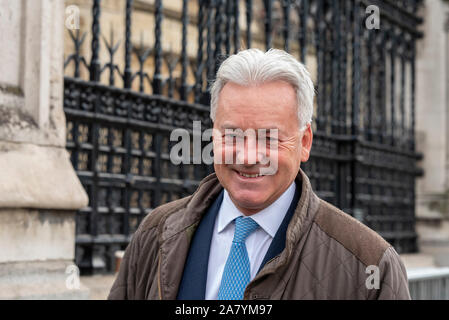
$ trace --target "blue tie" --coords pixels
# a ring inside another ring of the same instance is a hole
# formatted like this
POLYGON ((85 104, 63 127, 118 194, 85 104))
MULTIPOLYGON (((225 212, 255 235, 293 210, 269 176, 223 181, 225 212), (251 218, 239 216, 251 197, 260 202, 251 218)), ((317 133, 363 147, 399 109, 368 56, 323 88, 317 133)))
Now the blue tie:
POLYGON ((254 231, 258 228, 258 224, 254 220, 249 217, 238 217, 235 221, 235 230, 234 237, 229 255, 227 259, 218 293, 218 300, 242 300, 245 288, 250 281, 250 264, 245 243, 246 238, 254 231))

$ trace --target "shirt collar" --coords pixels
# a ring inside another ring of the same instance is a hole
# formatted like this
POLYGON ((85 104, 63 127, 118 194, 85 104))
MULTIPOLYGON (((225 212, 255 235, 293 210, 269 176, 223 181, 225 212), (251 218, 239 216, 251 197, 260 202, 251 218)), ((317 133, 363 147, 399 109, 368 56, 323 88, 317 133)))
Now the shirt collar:
MULTIPOLYGON (((282 195, 273 203, 268 207, 255 214, 251 215, 251 218, 258 223, 261 228, 273 238, 282 222, 293 199, 296 188, 295 182, 293 182, 282 195)), ((228 191, 224 190, 224 194, 223 201, 219 210, 218 217, 218 233, 222 232, 234 219, 240 216, 245 216, 235 205, 230 198, 228 191)))

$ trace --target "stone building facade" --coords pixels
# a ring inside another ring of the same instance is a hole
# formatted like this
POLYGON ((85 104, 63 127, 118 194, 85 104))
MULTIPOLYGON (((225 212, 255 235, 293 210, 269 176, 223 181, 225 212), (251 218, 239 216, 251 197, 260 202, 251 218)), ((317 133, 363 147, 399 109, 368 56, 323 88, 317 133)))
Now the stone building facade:
POLYGON ((67 272, 73 264, 75 231, 74 211, 87 205, 88 199, 73 169, 65 147, 65 118, 63 110, 63 43, 64 3, 58 0, 26 1, 16 1, 0 0, 0 28, 3 45, 0 49, 1 70, 0 75, 0 299, 27 298, 87 298, 87 289, 71 290, 67 284, 67 272))
POLYGON ((423 176, 417 180, 417 203, 416 210, 420 252, 432 258, 434 264, 438 266, 449 266, 449 1, 437 0, 438 1, 427 0, 422 9, 422 15, 424 22, 422 26, 423 38, 418 42, 417 51, 417 93, 416 97, 417 109, 417 148, 424 155, 420 165, 423 171, 423 176))

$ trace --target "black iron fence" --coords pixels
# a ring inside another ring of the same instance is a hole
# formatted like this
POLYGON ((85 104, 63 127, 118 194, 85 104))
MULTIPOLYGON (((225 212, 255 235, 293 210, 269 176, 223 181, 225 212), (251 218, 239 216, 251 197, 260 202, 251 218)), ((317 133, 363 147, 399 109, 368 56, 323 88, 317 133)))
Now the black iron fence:
POLYGON ((101 0, 93 0, 91 10, 91 31, 68 31, 72 40, 73 52, 66 52, 64 106, 67 119, 67 146, 75 169, 89 196, 89 206, 77 212, 76 227, 76 262, 83 272, 112 271, 114 251, 124 249, 143 217, 160 204, 191 194, 201 179, 214 169, 209 165, 173 165, 169 160, 171 130, 182 127, 191 130, 194 119, 201 121, 203 130, 212 126, 209 116, 209 82, 223 58, 243 48, 256 46, 284 48, 308 65, 317 87, 317 106, 313 124, 315 136, 311 160, 303 166, 319 196, 343 209, 378 232, 401 253, 416 251, 415 214, 415 178, 417 174, 414 130, 415 124, 415 43, 420 34, 416 29, 421 20, 416 16, 420 0, 320 0, 272 1, 252 0, 179 1, 180 51, 163 50, 164 32, 163 25, 164 15, 177 16, 163 8, 163 0, 156 0, 145 5, 142 1, 123 0, 124 19, 123 42, 115 41, 113 32, 107 40, 100 29, 101 0), (153 46, 132 43, 133 12, 138 9, 152 12, 154 23, 147 26, 154 32, 153 46), (192 43, 189 27, 195 29, 196 55, 189 55, 188 50, 192 43), (372 28, 376 23, 376 6, 380 13, 380 29, 372 28), (123 63, 116 63, 114 57, 123 49, 123 63), (101 49, 107 53, 108 61, 100 61, 101 49), (91 36, 90 47, 85 43, 86 35, 91 36))

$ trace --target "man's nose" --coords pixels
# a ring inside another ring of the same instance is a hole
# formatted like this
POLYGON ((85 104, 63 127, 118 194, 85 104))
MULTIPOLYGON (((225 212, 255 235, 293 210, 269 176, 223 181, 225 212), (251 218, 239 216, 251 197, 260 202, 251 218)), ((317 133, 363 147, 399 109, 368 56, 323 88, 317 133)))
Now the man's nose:
POLYGON ((244 139, 244 142, 237 143, 236 152, 236 160, 237 164, 249 165, 253 165, 258 163, 257 148, 257 144, 256 139, 250 138, 246 139, 244 139))

